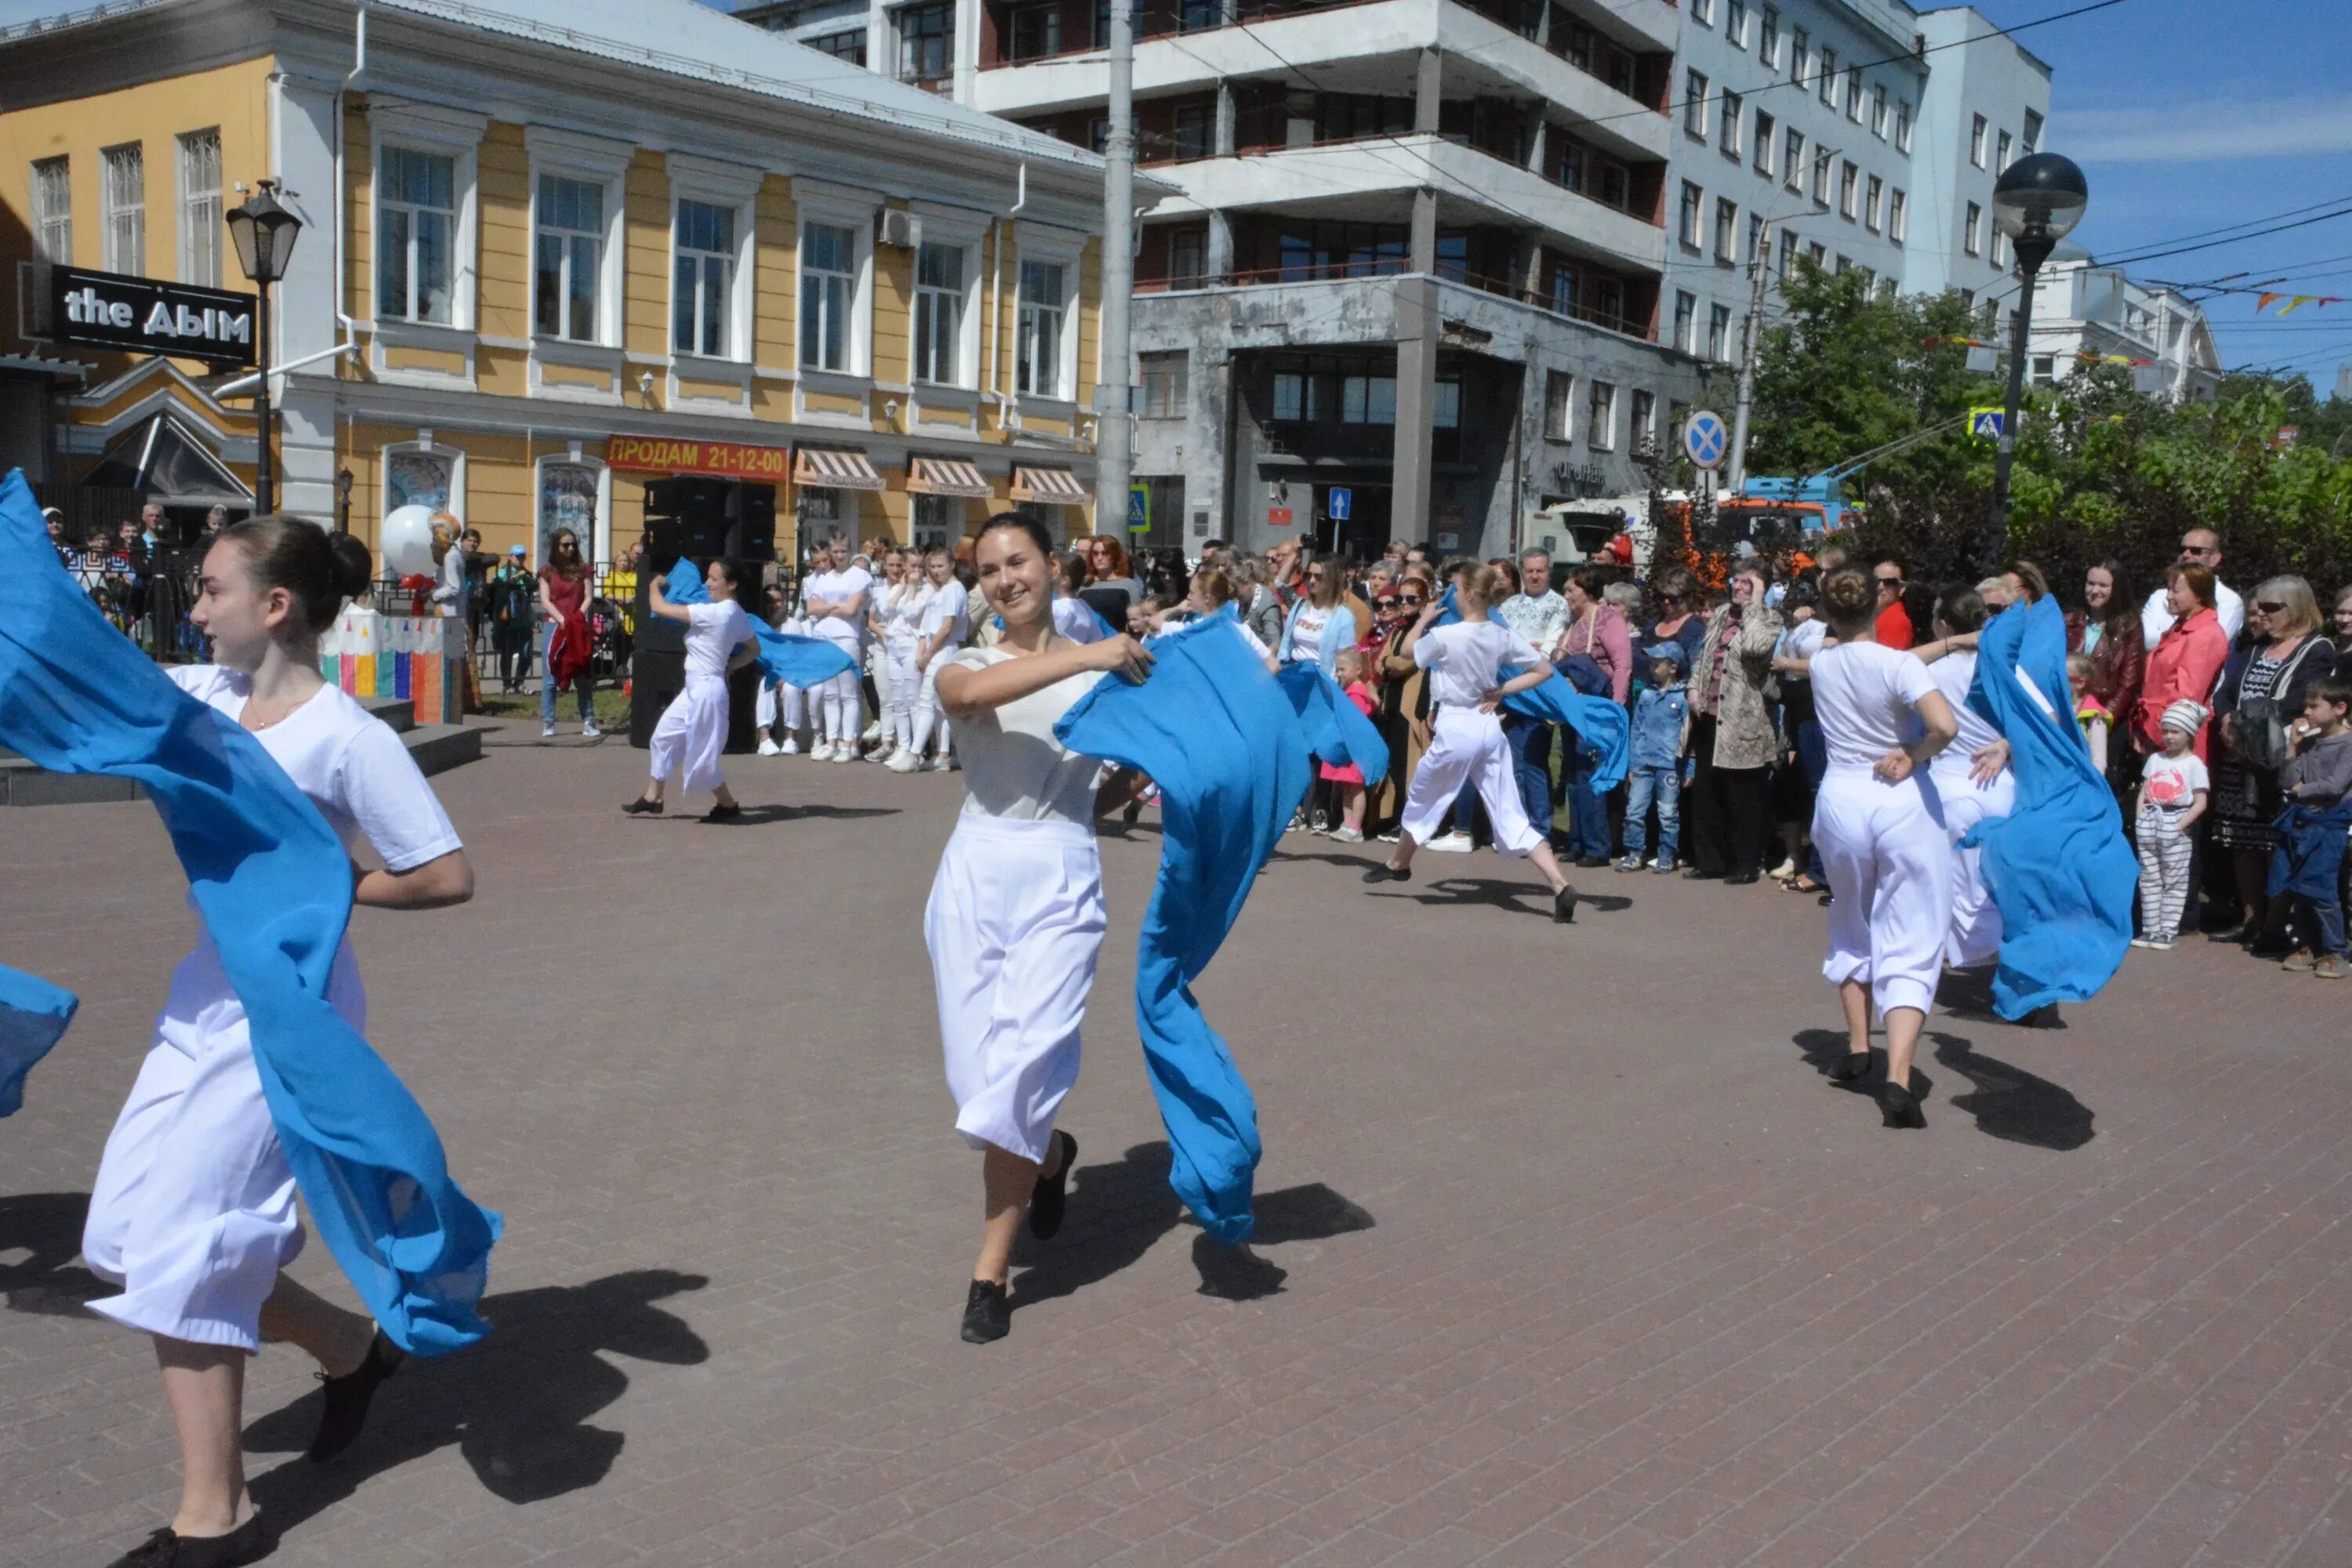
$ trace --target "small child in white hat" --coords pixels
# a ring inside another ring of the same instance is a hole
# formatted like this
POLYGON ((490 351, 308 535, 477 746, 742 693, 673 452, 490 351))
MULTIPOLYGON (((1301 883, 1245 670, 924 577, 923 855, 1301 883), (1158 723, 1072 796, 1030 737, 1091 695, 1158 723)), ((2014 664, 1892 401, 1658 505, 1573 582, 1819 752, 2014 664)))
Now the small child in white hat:
POLYGON ((2167 706, 2160 721, 2162 750, 2147 758, 2135 832, 2140 866, 2141 935, 2134 940, 2135 946, 2166 952, 2176 944, 2189 887, 2193 842, 2188 832, 2210 804, 2210 779, 2205 763, 2193 752, 2196 737, 2209 715, 2206 708, 2184 698, 2167 706))

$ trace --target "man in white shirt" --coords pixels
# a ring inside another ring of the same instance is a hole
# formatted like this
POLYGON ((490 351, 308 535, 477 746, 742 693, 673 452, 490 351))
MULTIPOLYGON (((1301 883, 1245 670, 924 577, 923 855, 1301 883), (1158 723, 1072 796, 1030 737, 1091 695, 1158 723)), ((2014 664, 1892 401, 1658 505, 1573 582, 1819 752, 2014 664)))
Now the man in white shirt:
MULTIPOLYGON (((851 563, 846 538, 836 531, 824 540, 812 565, 821 568, 808 581, 805 600, 811 632, 842 647, 860 668, 873 581, 870 573, 851 563)), ((859 683, 854 668, 814 689, 819 716, 812 760, 843 763, 856 761, 859 712, 859 683)))
MULTIPOLYGON (((1551 587, 1551 561, 1547 552, 1529 549, 1519 559, 1521 592, 1495 607, 1494 617, 1549 657, 1554 654, 1572 618, 1566 599, 1551 587)), ((1554 725, 1507 711, 1500 717, 1525 810, 1532 826, 1549 839, 1552 826, 1550 761, 1554 743, 1554 725)))
MULTIPOLYGON (((2217 532, 2206 528, 2192 528, 2183 534, 2178 565, 2200 565, 2213 574, 2214 602, 2221 628, 2228 639, 2234 642, 2244 622, 2243 597, 2221 582, 2220 573, 2222 555, 2217 532)), ((2142 614, 2145 645, 2151 652, 2175 620, 2166 603, 2168 589, 2160 582, 2144 604, 2142 614)))

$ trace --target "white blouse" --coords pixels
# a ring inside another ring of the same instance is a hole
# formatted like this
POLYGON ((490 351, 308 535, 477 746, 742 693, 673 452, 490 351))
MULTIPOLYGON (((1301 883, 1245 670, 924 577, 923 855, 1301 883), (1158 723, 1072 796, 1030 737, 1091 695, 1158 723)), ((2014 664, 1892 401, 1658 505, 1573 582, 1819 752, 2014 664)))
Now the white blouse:
MULTIPOLYGON (((1000 707, 955 722, 956 747, 966 788, 963 814, 1019 821, 1058 820, 1091 826, 1099 762, 1068 750, 1054 734, 1055 724, 1105 676, 1084 670, 1000 707)), ((946 663, 974 669, 986 669, 1017 657, 997 647, 958 651, 946 663)))

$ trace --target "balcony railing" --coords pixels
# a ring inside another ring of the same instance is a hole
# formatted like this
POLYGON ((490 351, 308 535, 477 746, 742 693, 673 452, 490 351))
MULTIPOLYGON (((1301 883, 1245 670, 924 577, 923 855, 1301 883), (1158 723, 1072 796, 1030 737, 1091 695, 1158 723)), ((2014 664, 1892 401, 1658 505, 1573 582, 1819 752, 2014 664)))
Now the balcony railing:
MULTIPOLYGON (((1402 276, 1411 270, 1405 263, 1391 257, 1235 270, 1221 274, 1202 273, 1135 280, 1135 293, 1146 294, 1223 288, 1242 288, 1402 276)), ((1436 275, 1441 279, 1643 342, 1657 341, 1650 321, 1603 311, 1594 306, 1563 301, 1547 290, 1527 288, 1506 279, 1442 267, 1436 275)))

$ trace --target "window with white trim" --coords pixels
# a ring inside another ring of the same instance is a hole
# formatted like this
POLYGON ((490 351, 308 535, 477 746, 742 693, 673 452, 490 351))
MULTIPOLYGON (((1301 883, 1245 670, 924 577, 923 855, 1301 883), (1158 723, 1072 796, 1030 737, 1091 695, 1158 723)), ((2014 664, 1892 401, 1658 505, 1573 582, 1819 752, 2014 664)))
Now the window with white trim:
POLYGON ((1964 252, 1970 257, 1979 256, 1981 246, 1980 233, 1982 210, 1979 203, 1967 203, 1963 238, 1964 252))
POLYGON ((914 319, 913 378, 919 382, 952 385, 962 384, 959 364, 967 289, 967 250, 958 244, 925 242, 918 252, 914 319))
POLYGON ((1062 376, 1062 353, 1067 309, 1065 265, 1024 259, 1019 269, 1019 306, 1015 357, 1016 390, 1023 395, 1057 399, 1068 396, 1062 376))
POLYGON ((2011 161, 2012 139, 2010 132, 2004 130, 1998 132, 1994 172, 1999 173, 2006 170, 2011 161))
POLYGON ((465 509, 463 453, 444 444, 426 445, 421 442, 394 444, 383 449, 382 470, 383 476, 383 515, 413 505, 462 516, 465 509))
POLYGON ((1148 418, 1181 418, 1189 413, 1189 353, 1182 351, 1138 354, 1139 376, 1143 397, 1141 416, 1148 418))
POLYGON ((457 224, 455 160, 449 156, 388 144, 379 149, 376 196, 377 231, 377 319, 453 325, 452 264, 457 224))
POLYGON ((1693 351, 1696 303, 1696 297, 1690 292, 1678 290, 1675 299, 1674 323, 1674 347, 1687 353, 1693 351))
POLYGON ((1727 92, 1723 95, 1721 104, 1721 130, 1720 149, 1724 156, 1737 162, 1741 155, 1740 139, 1744 124, 1744 102, 1739 94, 1727 92))
POLYGON ((1719 363, 1727 361, 1731 312, 1727 305, 1718 303, 1711 305, 1707 331, 1706 357, 1719 363))
POLYGON ((540 460, 537 480, 537 560, 543 563, 551 558, 550 542, 559 529, 569 530, 579 542, 583 558, 591 562, 609 561, 607 529, 609 500, 604 465, 583 458, 573 459, 550 458, 540 460))
POLYGON ((136 275, 145 274, 144 235, 144 177, 142 143, 131 142, 101 150, 101 178, 102 268, 113 272, 136 275))
POLYGON ((1654 393, 1637 390, 1632 394, 1632 410, 1630 436, 1634 446, 1638 447, 1643 441, 1654 437, 1655 396, 1654 393))
POLYGON ((1880 176, 1874 174, 1867 178, 1864 211, 1864 223, 1867 229, 1874 234, 1881 229, 1884 211, 1884 183, 1880 176))
POLYGON ((1888 213, 1888 233, 1891 239, 1899 242, 1906 240, 1907 234, 1907 200, 1906 193, 1899 188, 1890 192, 1888 213))
POLYGON ((1615 414, 1617 388, 1614 384, 1596 380, 1590 384, 1587 445, 1593 451, 1613 450, 1615 446, 1615 414))
POLYGON ((1845 109, 1847 118, 1853 123, 1860 124, 1863 117, 1864 82, 1863 67, 1849 66, 1846 76, 1845 109))
POLYGON ((539 335, 582 342, 602 342, 600 300, 605 235, 605 187, 598 182, 544 173, 538 178, 535 202, 534 327, 539 335))
POLYGON ((1773 161, 1776 153, 1778 123, 1774 116, 1760 109, 1757 110, 1754 135, 1754 171, 1769 180, 1774 174, 1773 161))
POLYGON ((68 157, 59 156, 36 161, 32 165, 32 190, 36 243, 40 258, 47 263, 70 266, 73 260, 70 170, 68 157))
MULTIPOLYGON (((1759 54, 1760 61, 1767 69, 1778 70, 1781 28, 1780 15, 1776 7, 1767 5, 1762 6, 1759 33, 1759 54)), ((1645 395, 1636 394, 1637 399, 1645 395)))
POLYGON ((1690 13, 1693 21, 1702 26, 1712 26, 1714 16, 1714 0, 1690 0, 1690 13))
POLYGON ((1696 250, 1701 243, 1700 229, 1703 193, 1698 185, 1685 181, 1682 186, 1679 211, 1678 234, 1680 243, 1686 247, 1696 250))
POLYGON ((2008 266, 2008 237, 1996 224, 1992 229, 1990 247, 1990 260, 1997 268, 2006 269, 2008 266))
POLYGON ((1825 47, 1819 52, 1819 65, 1818 88, 1820 100, 1823 105, 1834 108, 1839 76, 1836 51, 1825 47))
POLYGON ((2021 153, 2027 156, 2038 153, 2044 124, 2044 117, 2037 111, 2028 110, 2024 111, 2021 134, 2021 153))
POLYGON ((1707 133, 1707 115, 1708 79, 1699 71, 1686 71, 1684 123, 1687 134, 1702 141, 1706 140, 1707 133))
POLYGON ((1727 0, 1725 27, 1725 37, 1732 47, 1745 49, 1747 42, 1748 14, 1748 0, 1727 0))
POLYGON ((1859 179, 1859 167, 1850 161, 1842 163, 1839 185, 1839 206, 1842 216, 1850 221, 1857 216, 1857 197, 1859 179))
POLYGON ((1833 149, 1817 148, 1814 156, 1812 189, 1812 201, 1825 208, 1829 204, 1829 195, 1833 149))
POLYGON ((852 373, 852 325, 858 289, 858 232, 851 227, 811 221, 803 224, 800 251, 801 327, 801 363, 806 368, 840 374, 852 373))
POLYGON ((1571 373, 1553 370, 1547 372, 1544 431, 1547 440, 1567 443, 1572 439, 1572 426, 1574 376, 1571 373))
POLYGON ((1786 130, 1782 173, 1786 187, 1793 191, 1802 191, 1804 179, 1804 160, 1805 136, 1800 129, 1792 126, 1786 130))
POLYGON ((1898 100, 1895 107, 1895 132, 1894 141, 1898 150, 1907 154, 1912 151, 1912 107, 1907 100, 1898 100))
POLYGON ((673 351, 722 359, 736 357, 733 342, 738 215, 732 207, 683 197, 677 202, 674 221, 673 351))
POLYGON ((1792 271, 1798 260, 1800 238, 1793 230, 1784 228, 1780 231, 1778 267, 1778 274, 1784 279, 1792 271))
POLYGON ((183 282, 197 287, 220 288, 223 282, 222 245, 225 225, 222 199, 220 137, 216 127, 180 134, 177 138, 179 202, 180 276, 183 282))
POLYGON ((1715 210, 1713 239, 1714 257, 1718 263, 1730 264, 1737 260, 1737 231, 1738 204, 1727 199, 1717 198, 1715 210))
POLYGON ((1805 28, 1799 27, 1791 30, 1790 79, 1801 88, 1805 79, 1811 58, 1809 36, 1805 28))
POLYGON ((1969 158, 1972 165, 1979 169, 1985 168, 1987 162, 1987 149, 1988 121, 1983 114, 1978 114, 1973 117, 1969 151, 1969 158))
POLYGON ((1872 89, 1871 131, 1879 140, 1885 140, 1888 135, 1890 114, 1890 100, 1887 88, 1883 84, 1877 84, 1872 89))

